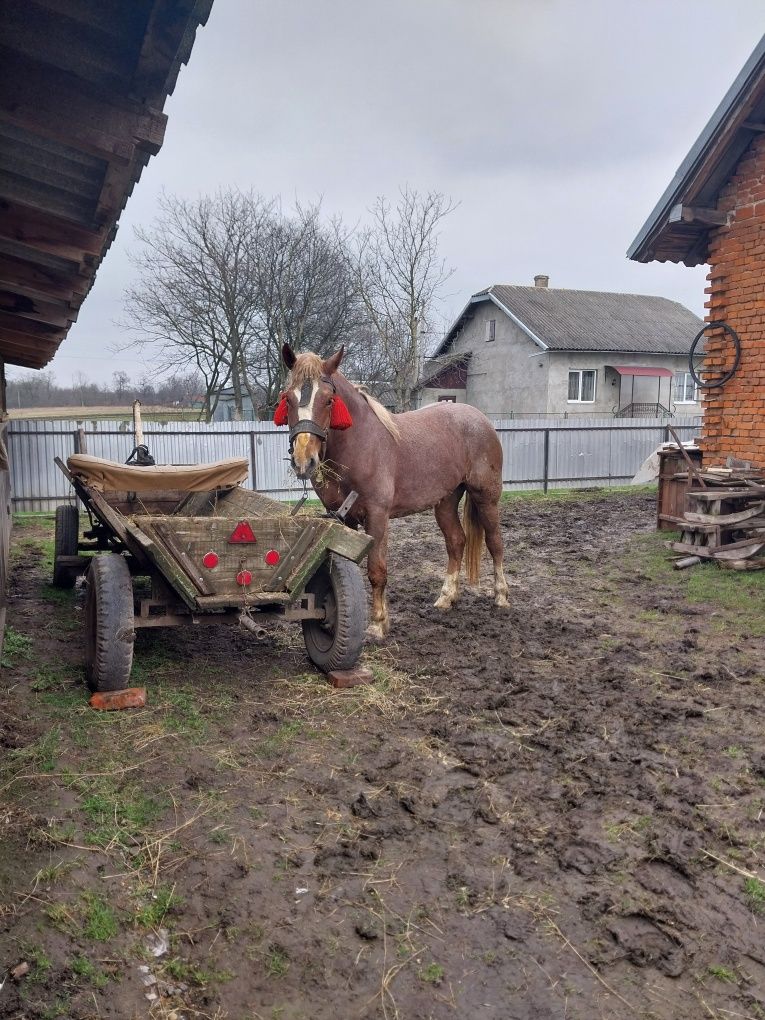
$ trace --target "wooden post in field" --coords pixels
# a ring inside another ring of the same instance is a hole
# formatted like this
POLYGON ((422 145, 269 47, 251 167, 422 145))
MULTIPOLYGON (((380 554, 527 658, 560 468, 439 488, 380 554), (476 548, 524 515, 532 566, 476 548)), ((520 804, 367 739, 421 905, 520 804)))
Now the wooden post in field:
POLYGON ((144 441, 143 437, 141 413, 141 404, 139 400, 135 400, 133 404, 133 417, 135 441, 134 444, 137 447, 143 445, 144 441))

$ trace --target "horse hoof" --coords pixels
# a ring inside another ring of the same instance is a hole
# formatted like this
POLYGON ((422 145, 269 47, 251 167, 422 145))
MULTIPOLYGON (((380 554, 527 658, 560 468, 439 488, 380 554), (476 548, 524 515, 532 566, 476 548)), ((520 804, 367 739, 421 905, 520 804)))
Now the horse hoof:
POLYGON ((440 596, 434 604, 434 608, 445 612, 451 609, 453 605, 453 600, 449 598, 444 596, 440 596))
POLYGON ((369 625, 366 631, 366 637, 368 641, 379 643, 385 639, 386 634, 383 628, 383 625, 378 623, 374 623, 369 625))
POLYGON ((507 595, 503 594, 495 597, 495 606, 499 608, 509 608, 510 604, 507 595))

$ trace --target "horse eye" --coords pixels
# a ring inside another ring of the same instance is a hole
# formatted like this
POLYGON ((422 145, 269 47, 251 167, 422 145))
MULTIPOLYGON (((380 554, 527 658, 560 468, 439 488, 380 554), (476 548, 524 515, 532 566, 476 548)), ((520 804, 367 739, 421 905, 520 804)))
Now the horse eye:
POLYGON ((328 406, 331 406, 333 402, 333 398, 328 398, 326 402, 327 407, 328 406))

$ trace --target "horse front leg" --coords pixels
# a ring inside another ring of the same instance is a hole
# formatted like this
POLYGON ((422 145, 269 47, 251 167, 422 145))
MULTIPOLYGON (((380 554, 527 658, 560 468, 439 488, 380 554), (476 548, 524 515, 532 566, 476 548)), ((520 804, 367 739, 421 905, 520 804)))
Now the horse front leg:
POLYGON ((366 523, 366 531, 375 541, 367 557, 368 575, 372 591, 372 606, 371 619, 366 636, 373 641, 382 641, 390 630, 390 620, 385 595, 387 579, 387 555, 389 520, 387 516, 379 515, 369 516, 366 523))

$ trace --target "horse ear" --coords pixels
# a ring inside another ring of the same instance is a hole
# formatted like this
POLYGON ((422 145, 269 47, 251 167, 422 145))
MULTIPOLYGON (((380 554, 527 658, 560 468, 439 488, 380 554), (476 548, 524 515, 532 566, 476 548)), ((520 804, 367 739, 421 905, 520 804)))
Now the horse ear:
POLYGON ((296 360, 296 355, 288 343, 285 343, 282 348, 282 355, 284 362, 288 369, 292 369, 296 360))
POLYGON ((323 368, 326 375, 330 376, 338 370, 344 355, 344 346, 340 346, 342 347, 333 355, 328 359, 323 362, 323 368))

